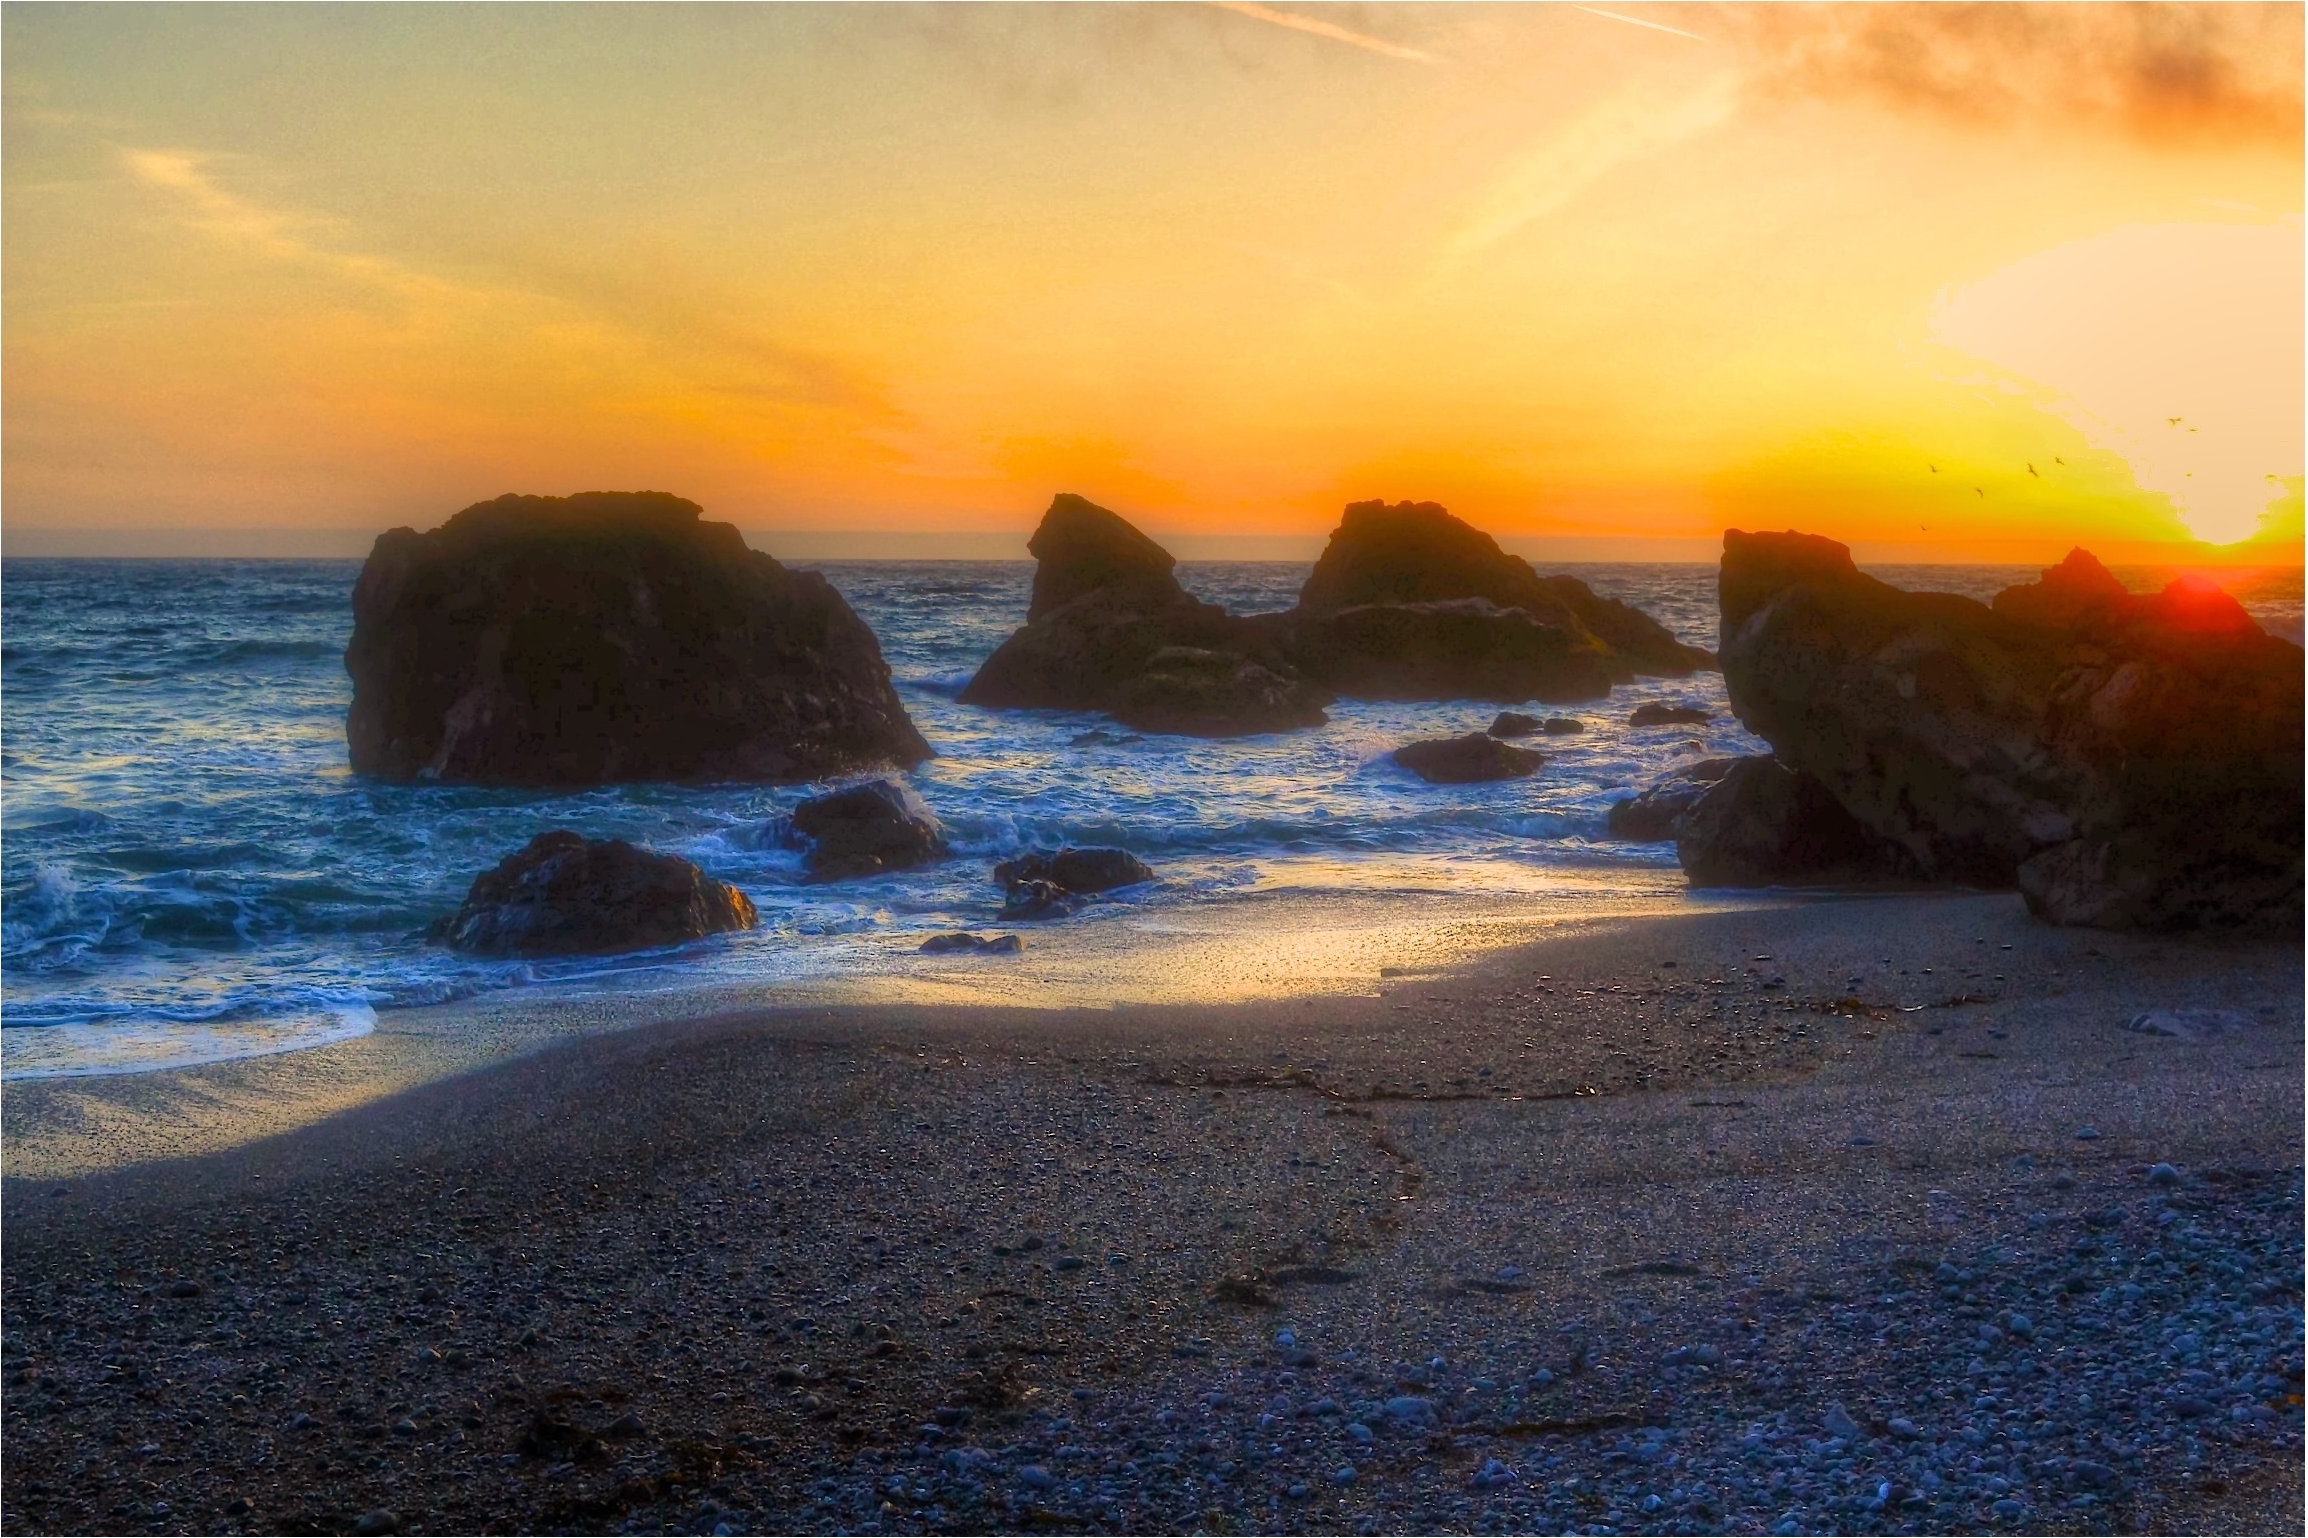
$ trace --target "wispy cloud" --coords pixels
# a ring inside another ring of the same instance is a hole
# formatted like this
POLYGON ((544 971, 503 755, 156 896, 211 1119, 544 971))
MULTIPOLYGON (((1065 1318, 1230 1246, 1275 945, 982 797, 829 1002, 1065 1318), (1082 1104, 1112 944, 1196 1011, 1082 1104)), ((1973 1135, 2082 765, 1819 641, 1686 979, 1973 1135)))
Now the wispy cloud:
POLYGON ((1589 15, 1621 22, 1701 42, 1709 42, 1713 40, 1697 34, 1659 22, 1617 12, 1584 5, 1573 4, 1570 8, 1589 15))
POLYGON ((1387 57, 1427 64, 1438 64, 1446 61, 1435 55, 1340 26, 1327 21, 1273 8, 1250 0, 1209 0, 1215 7, 1264 22, 1339 42, 1387 57))
POLYGON ((1649 90, 1634 90, 1603 100, 1512 162, 1496 177, 1471 214, 1445 244, 1440 265, 1443 274, 1565 206, 1584 189, 1619 166, 1707 132, 1729 119, 1738 101, 1737 77, 1724 73, 1697 91, 1667 98, 1649 90))

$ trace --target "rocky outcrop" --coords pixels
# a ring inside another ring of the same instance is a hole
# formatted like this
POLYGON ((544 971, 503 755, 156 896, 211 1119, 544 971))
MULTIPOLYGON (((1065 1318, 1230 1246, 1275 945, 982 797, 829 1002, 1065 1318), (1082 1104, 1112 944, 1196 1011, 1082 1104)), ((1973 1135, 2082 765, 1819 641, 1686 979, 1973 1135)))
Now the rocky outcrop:
POLYGON ((437 928, 437 936, 456 950, 491 956, 542 956, 610 953, 678 944, 716 933, 749 929, 758 922, 755 907, 740 891, 707 877, 691 862, 615 840, 591 841, 570 830, 544 833, 474 881, 458 913, 437 928))
POLYGON ((1012 933, 987 937, 967 932, 952 932, 929 936, 917 948, 920 952, 928 954, 1018 954, 1024 949, 1023 938, 1012 933))
POLYGON ((1721 582, 1724 673, 1733 708, 1787 766, 1810 776, 1923 877, 2020 887, 2034 911, 2058 922, 2145 929, 2297 927, 2302 908, 2302 659, 2299 647, 2265 634, 2234 601, 2208 584, 2182 580, 2151 596, 2125 594, 2101 566, 2080 553, 1989 606, 1951 595, 1901 591, 1857 572, 1844 546, 1809 535, 1728 533, 1721 582))
POLYGON ((1321 724, 1332 694, 1306 679, 1286 657, 1269 629, 1192 598, 1176 583, 1169 555, 1120 517, 1071 493, 1056 497, 1028 546, 1038 563, 1028 622, 991 654, 959 696, 963 703, 1000 708, 1051 708, 1105 711, 1142 731, 1216 737, 1248 735, 1321 724))
MULTIPOLYGON (((1528 563, 1501 550, 1493 539, 1434 504, 1370 502, 1351 504, 1302 589, 1288 626, 1297 636, 1320 635, 1311 618, 1351 610, 1461 605, 1449 646, 1429 669, 1430 678, 1454 655, 1468 656, 1481 671, 1482 689, 1378 697, 1540 699, 1591 699, 1640 674, 1679 676, 1714 665, 1709 653, 1680 643, 1662 626, 1629 605, 1600 597, 1572 576, 1540 577, 1528 563), (1476 599, 1491 606, 1490 614, 1519 613, 1562 638, 1540 650, 1513 634, 1479 647, 1468 633, 1478 627, 1476 599), (1518 654, 1525 683, 1502 685, 1495 658, 1518 654), (1497 692, 1517 685, 1529 691, 1519 694, 1497 692)), ((1326 654, 1302 647, 1296 656, 1312 675, 1347 694, 1363 694, 1351 673, 1330 673, 1326 654)), ((1370 647, 1346 650, 1349 661, 1373 654, 1370 647)))
POLYGON ((1454 784, 1488 782, 1529 776, 1544 763, 1543 754, 1515 747, 1485 733, 1472 733, 1452 738, 1425 740, 1408 744, 1391 754, 1393 761, 1431 784, 1454 784))
POLYGON ((898 699, 873 634, 819 574, 792 571, 746 546, 733 525, 701 522, 699 505, 664 493, 594 493, 562 498, 511 495, 471 506, 426 534, 400 527, 378 537, 354 590, 354 631, 345 658, 354 686, 346 727, 352 769, 390 779, 567 787, 641 780, 794 782, 880 765, 910 766, 931 755, 898 699))
POLYGON ((1707 791, 1721 780, 1737 760, 1730 758, 1712 758, 1690 764, 1631 798, 1615 802, 1606 813, 1606 828, 1610 837, 1635 842, 1664 842, 1676 839, 1682 815, 1690 810, 1707 791))
POLYGON ((944 858, 948 852, 940 822, 916 792, 902 783, 882 778, 803 801, 793 812, 792 829, 806 843, 805 866, 812 881, 835 881, 912 868, 944 858))
POLYGON ((1734 760, 1716 784, 1707 788, 1673 820, 1678 860, 1694 886, 1747 887, 1871 879, 1893 874, 1900 868, 1896 853, 1862 826, 1818 780, 1791 770, 1772 758, 1759 756, 1734 760))
POLYGON ((1054 854, 1032 853, 996 864, 993 878, 1007 890, 1000 918, 1007 922, 1047 920, 1069 916, 1096 895, 1153 880, 1154 872, 1130 852, 1115 848, 1066 848, 1054 854))
POLYGON ((1504 739, 1514 739, 1538 734, 1545 728, 1541 719, 1521 712, 1505 711, 1497 714, 1487 729, 1488 735, 1504 739))

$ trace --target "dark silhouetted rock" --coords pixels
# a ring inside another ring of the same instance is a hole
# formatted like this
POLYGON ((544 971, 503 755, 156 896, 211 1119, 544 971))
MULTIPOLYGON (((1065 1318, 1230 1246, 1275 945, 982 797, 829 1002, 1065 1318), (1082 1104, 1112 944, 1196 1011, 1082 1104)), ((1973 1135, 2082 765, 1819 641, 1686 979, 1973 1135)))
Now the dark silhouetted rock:
POLYGON ((440 937, 455 949, 483 955, 528 956, 608 953, 670 945, 721 932, 749 929, 758 921, 754 905, 740 892, 706 876, 693 863, 614 840, 592 841, 568 830, 544 833, 475 881, 458 913, 440 927, 440 937))
POLYGON ((1706 789, 1673 820, 1678 859, 1694 886, 1746 887, 1874 878, 1893 874, 1898 867, 1895 853, 1856 821, 1824 786, 1766 756, 1736 759, 1717 783, 1706 789))
POLYGON ((2182 580, 2151 596, 2117 593, 2097 563, 2080 554, 1988 606, 1948 594, 1904 592, 1857 572, 1843 546, 1811 535, 1728 533, 1721 584, 1724 673, 1734 709, 1785 763, 1814 777, 1864 826, 1895 845, 1924 877, 2020 887, 2034 911, 2057 922, 2160 929, 2299 926, 2302 894, 2302 673, 2300 648, 2262 632, 2234 600, 2209 584, 2182 580))
POLYGON ((1703 723, 1711 718, 1711 713, 1705 708, 1651 702, 1638 706, 1630 715, 1628 724, 1640 727, 1681 723, 1703 723))
POLYGON ((917 947, 920 952, 931 954, 964 953, 987 954, 1017 954, 1025 948, 1022 937, 1012 934, 984 937, 964 931, 930 936, 917 947))
POLYGON ((1425 740, 1405 745, 1391 754, 1393 761, 1430 783, 1450 784, 1485 782, 1524 777, 1536 771, 1545 761, 1540 753, 1511 746, 1482 732, 1452 738, 1425 740))
POLYGON ((2045 571, 2037 582, 2012 586, 1995 595, 1990 605, 1997 614, 2035 624, 2070 628, 2088 617, 2127 602, 2130 593, 2097 558, 2080 548, 2073 548, 2060 564, 2045 571))
POLYGON ((1543 730, 1544 724, 1539 718, 1518 712, 1506 711, 1498 714, 1487 729, 1487 735, 1504 739, 1513 739, 1538 734, 1543 730))
POLYGON ((1582 733, 1587 729, 1584 721, 1576 718, 1550 717, 1543 722, 1542 729, 1546 735, 1568 735, 1582 733))
POLYGON ((1607 696, 1612 682, 1608 661, 1595 646, 1578 644, 1565 630, 1538 621, 1521 609, 1503 608, 1484 598, 1372 605, 1289 615, 1291 657, 1306 674, 1347 697, 1388 700, 1579 701, 1607 696))
POLYGON ((345 656, 354 691, 346 728, 352 768, 388 778, 553 787, 643 780, 789 782, 926 759, 931 753, 899 702, 873 634, 819 574, 792 571, 746 546, 733 525, 702 522, 698 505, 666 494, 593 492, 565 498, 508 496, 467 508, 430 533, 397 528, 378 538, 354 590, 354 631, 345 656))
POLYGON ((852 786, 802 802, 793 812, 793 833, 809 841, 804 863, 813 881, 833 881, 916 867, 945 857, 947 850, 939 820, 909 786, 890 780, 878 780, 852 786))
POLYGON ((1116 588, 1142 588, 1167 598, 1181 593, 1173 576, 1174 558, 1126 520, 1074 493, 1058 493, 1027 546, 1037 563, 1028 617, 1037 620, 1094 591, 1116 588))
MULTIPOLYGON (((1505 552, 1488 536, 1434 504, 1368 502, 1351 504, 1303 587, 1289 623, 1303 634, 1312 615, 1357 608, 1454 604, 1479 598, 1500 609, 1524 612, 1539 625, 1562 633, 1561 653, 1583 658, 1605 686, 1644 674, 1679 676, 1714 665, 1706 651, 1681 644, 1663 627, 1631 606, 1595 595, 1583 582, 1569 576, 1539 577, 1527 562, 1505 552)), ((1294 653, 1315 677, 1347 694, 1362 693, 1343 671, 1336 679, 1323 671, 1323 651, 1302 646, 1294 653)), ((1457 690, 1463 697, 1572 699, 1596 695, 1562 692, 1571 685, 1557 682, 1552 691, 1521 695, 1457 690)))
POLYGON ((1675 840, 1681 817, 1715 784, 1719 782, 1737 760, 1730 758, 1716 758, 1694 763, 1665 778, 1634 797, 1614 803, 1606 815, 1607 832, 1614 838, 1639 842, 1662 842, 1675 840))
POLYGON ((1006 886, 1023 881, 1044 881, 1070 893, 1093 894, 1154 880, 1154 872, 1132 853, 1118 848, 1065 848, 1054 854, 1032 853, 997 863, 992 874, 996 883, 1006 886))
POLYGON ((1029 546, 1040 562, 1028 622, 992 653, 958 697, 963 703, 996 708, 1051 708, 1105 711, 1142 731, 1221 737, 1289 730, 1322 723, 1332 694, 1306 679, 1285 656, 1272 630, 1189 596, 1175 581, 1169 555, 1118 516, 1068 493, 1056 498, 1029 546))

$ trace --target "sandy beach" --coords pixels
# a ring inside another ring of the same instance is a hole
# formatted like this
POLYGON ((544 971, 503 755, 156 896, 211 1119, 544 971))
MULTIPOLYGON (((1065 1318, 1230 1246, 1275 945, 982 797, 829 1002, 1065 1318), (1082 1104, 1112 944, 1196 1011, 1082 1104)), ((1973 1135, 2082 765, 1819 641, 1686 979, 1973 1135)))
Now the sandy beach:
POLYGON ((2302 964, 2298 944, 2189 941, 2041 927, 2010 897, 1898 896, 1596 921, 1449 969, 1408 966, 1368 997, 1282 990, 1238 1002, 1091 1008, 883 1002, 674 1017, 676 1000, 642 1001, 598 1030, 459 1068, 407 1033, 274 1060, 123 1080, 14 1083, 5 1091, 6 1524, 20 1532, 975 1531, 2284 1532, 2301 1529, 2302 964), (2144 1009, 2232 1010, 2250 1023, 2190 1041, 2125 1028, 2144 1009), (281 1091, 276 1126, 246 1114, 265 1073, 281 1091))

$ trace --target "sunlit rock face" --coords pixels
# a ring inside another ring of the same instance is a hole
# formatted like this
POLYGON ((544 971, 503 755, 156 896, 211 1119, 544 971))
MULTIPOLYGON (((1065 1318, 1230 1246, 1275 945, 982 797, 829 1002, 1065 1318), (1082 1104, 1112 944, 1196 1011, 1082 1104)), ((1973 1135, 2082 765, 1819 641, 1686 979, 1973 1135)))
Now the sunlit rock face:
POLYGON ((2302 914, 2302 651, 2266 633, 2225 593, 2185 579, 2152 596, 2132 596, 2083 552, 1987 606, 1951 595, 1902 591, 1857 572, 1845 547, 1811 535, 1729 532, 1721 571, 1722 663, 1733 708, 1789 768, 1815 777, 1865 828, 1898 848, 1904 864, 1928 878, 2020 887, 2037 913, 2058 922, 2117 928, 2179 929, 2298 926, 2302 914))
POLYGON ((1322 724, 1332 693, 1311 682, 1285 657, 1270 629, 1193 598, 1175 581, 1171 556, 1121 517, 1071 493, 1055 498, 1028 546, 1038 562, 1028 622, 992 653, 958 697, 965 703, 1001 708, 1055 708, 1105 711, 1141 731, 1210 737, 1249 735, 1322 724))
POLYGON ((586 785, 644 780, 788 782, 924 760, 932 755, 898 699, 874 635, 819 574, 791 571, 748 547, 733 525, 701 521, 699 505, 661 492, 506 497, 471 506, 428 533, 399 528, 378 537, 354 592, 354 631, 345 659, 355 687, 346 727, 352 768, 379 777, 506 785, 586 785))
POLYGON ((1529 563, 1500 549, 1493 539, 1432 503, 1350 504, 1283 626, 1291 637, 1292 657, 1307 673, 1340 692, 1360 698, 1576 701, 1597 698, 1639 675, 1682 676, 1714 664, 1708 652, 1679 642, 1664 627, 1627 604, 1599 597, 1574 577, 1540 577, 1529 563))

